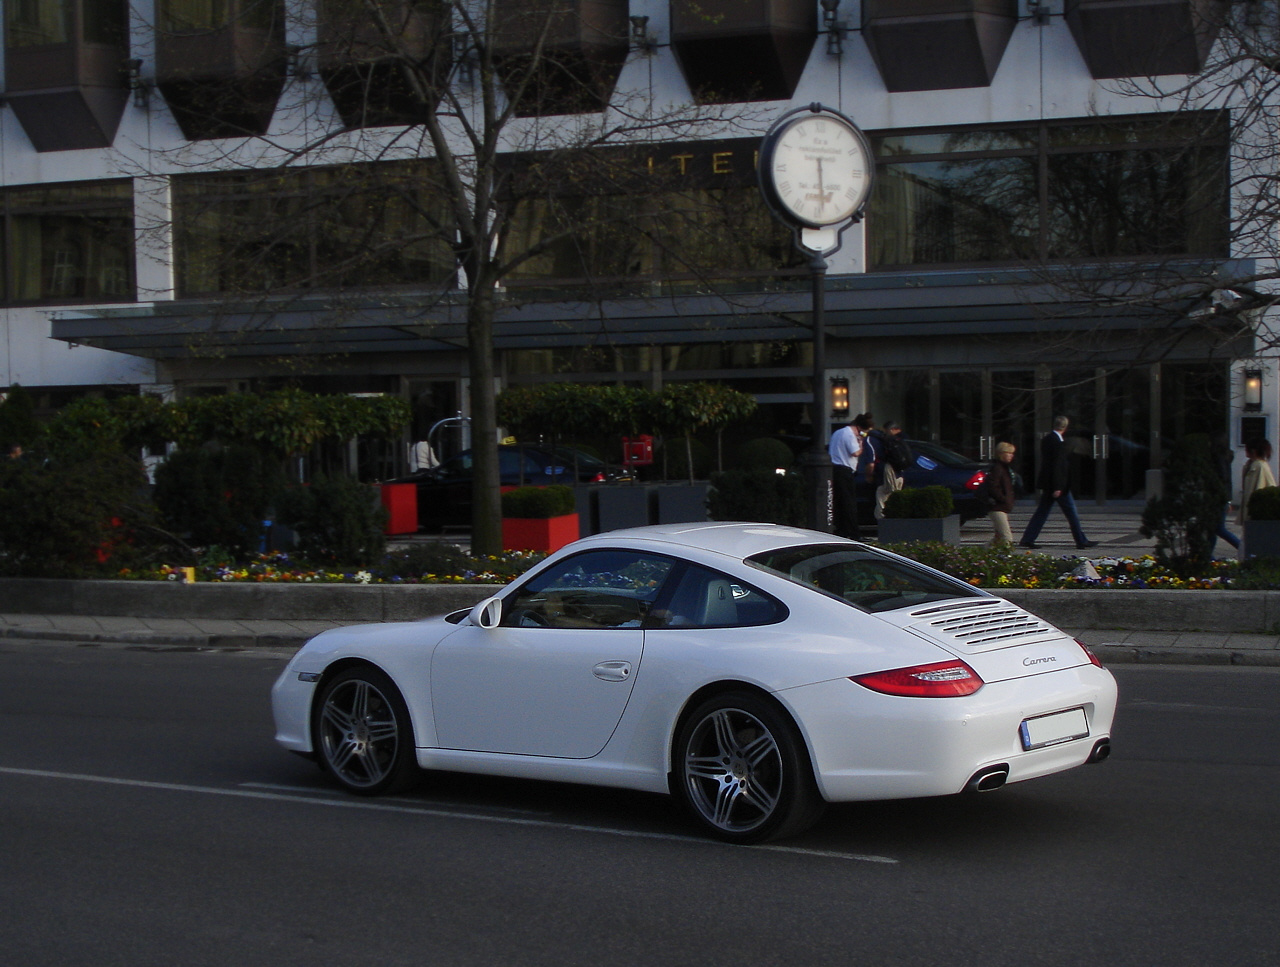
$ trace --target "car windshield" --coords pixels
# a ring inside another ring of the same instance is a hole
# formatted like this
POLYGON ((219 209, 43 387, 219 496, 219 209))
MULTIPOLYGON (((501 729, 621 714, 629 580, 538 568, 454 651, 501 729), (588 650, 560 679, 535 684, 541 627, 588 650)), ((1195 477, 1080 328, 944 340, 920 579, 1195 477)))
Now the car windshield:
POLYGON ((814 544, 784 548, 759 554, 747 559, 747 563, 823 593, 869 612, 889 611, 944 599, 982 596, 981 592, 963 582, 862 546, 847 544, 814 544))

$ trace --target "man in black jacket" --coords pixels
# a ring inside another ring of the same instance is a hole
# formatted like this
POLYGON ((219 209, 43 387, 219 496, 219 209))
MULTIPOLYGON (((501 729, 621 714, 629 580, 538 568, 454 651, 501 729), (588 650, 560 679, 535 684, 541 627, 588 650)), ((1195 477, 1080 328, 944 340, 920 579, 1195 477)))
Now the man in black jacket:
POLYGON ((1097 542, 1088 540, 1083 531, 1071 491, 1070 466, 1065 439, 1065 432, 1069 424, 1067 416, 1056 416, 1053 422, 1053 430, 1042 438, 1040 446, 1040 463, 1037 474, 1036 485, 1040 492, 1039 502, 1021 538, 1020 547, 1037 548, 1036 540, 1054 504, 1057 503, 1065 515, 1077 547, 1082 549, 1096 546, 1097 542))

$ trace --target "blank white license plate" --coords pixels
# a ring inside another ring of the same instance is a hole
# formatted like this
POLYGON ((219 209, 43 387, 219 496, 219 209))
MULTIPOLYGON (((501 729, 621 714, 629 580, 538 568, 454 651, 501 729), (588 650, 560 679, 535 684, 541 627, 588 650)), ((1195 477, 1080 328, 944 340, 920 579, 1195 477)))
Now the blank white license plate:
POLYGON ((1029 718, 1022 722, 1020 728, 1021 739, 1023 748, 1028 751, 1058 744, 1089 736, 1088 724, 1083 707, 1029 718))

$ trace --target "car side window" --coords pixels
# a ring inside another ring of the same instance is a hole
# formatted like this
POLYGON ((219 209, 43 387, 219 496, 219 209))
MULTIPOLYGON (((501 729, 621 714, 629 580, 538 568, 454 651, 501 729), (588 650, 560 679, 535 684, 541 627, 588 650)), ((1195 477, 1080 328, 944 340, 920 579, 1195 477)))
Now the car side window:
POLYGON ((671 558, 620 549, 610 549, 586 552, 567 558, 528 581, 506 600, 501 625, 507 627, 578 629, 640 628, 649 614, 675 564, 671 558))
POLYGON ((747 627, 774 623, 786 617, 785 608, 775 599, 735 578, 702 566, 690 564, 685 570, 679 584, 665 607, 655 617, 655 627, 667 628, 747 627))

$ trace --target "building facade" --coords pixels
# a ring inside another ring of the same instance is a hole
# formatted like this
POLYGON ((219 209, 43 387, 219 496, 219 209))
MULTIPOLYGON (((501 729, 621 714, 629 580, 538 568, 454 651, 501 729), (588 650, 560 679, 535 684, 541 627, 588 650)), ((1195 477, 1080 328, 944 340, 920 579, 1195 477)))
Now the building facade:
MULTIPOLYGON (((591 211, 584 230, 540 249, 505 278, 494 331, 499 383, 717 380, 756 395, 762 410, 750 433, 803 440, 814 423, 865 410, 974 458, 990 456, 998 439, 1018 444, 1023 474, 1033 473, 1034 442, 1058 412, 1070 416, 1084 499, 1141 498, 1168 445, 1192 431, 1240 442, 1275 425, 1277 366, 1246 333, 1211 325, 1214 300, 1193 300, 1161 313, 1092 298, 1118 276, 1212 264, 1224 281, 1252 272, 1251 254, 1232 244, 1231 119, 1135 95, 1127 79, 1196 74, 1213 48, 1214 0, 567 0, 541 33, 504 26, 491 39, 508 64, 543 42, 556 50, 562 75, 544 77, 529 112, 543 126, 619 110, 618 103, 695 103, 720 119, 713 136, 633 137, 627 162, 665 187, 638 200, 624 185, 526 208, 510 232, 535 248, 567 207, 591 211), (825 379, 841 404, 815 415, 808 269, 759 198, 754 155, 766 127, 786 111, 816 102, 843 111, 869 135, 878 171, 865 218, 847 231, 826 272, 825 379), (641 207, 646 229, 623 232, 641 207)), ((415 229, 437 202, 421 196, 431 152, 404 144, 422 110, 375 54, 357 7, 329 0, 6 0, 0 121, 1 382, 24 384, 47 409, 85 392, 183 394, 250 391, 294 383, 317 391, 402 394, 415 403, 414 438, 467 408, 462 277, 449 249, 415 229), (378 161, 288 158, 289 146, 329 135, 376 141, 378 161)), ((426 28, 452 8, 409 0, 382 0, 420 51, 465 84, 468 54, 426 28)), ((547 10, 537 0, 494 0, 498 13, 547 10)))

